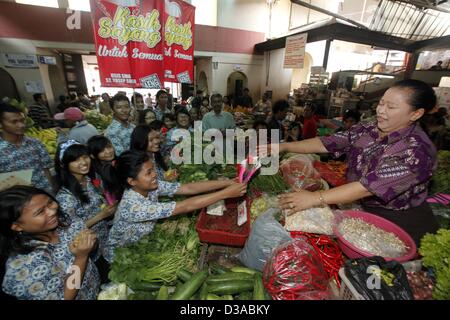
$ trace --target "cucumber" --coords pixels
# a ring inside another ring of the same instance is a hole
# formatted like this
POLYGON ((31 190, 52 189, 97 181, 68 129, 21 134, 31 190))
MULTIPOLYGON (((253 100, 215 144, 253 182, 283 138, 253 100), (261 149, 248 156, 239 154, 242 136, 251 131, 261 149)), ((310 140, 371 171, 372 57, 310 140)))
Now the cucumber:
POLYGON ((210 276, 207 280, 207 283, 210 284, 224 282, 239 280, 249 280, 253 281, 253 275, 247 274, 249 273, 235 272, 229 272, 219 275, 210 276))
POLYGON ((192 277, 192 273, 184 269, 181 269, 178 273, 177 275, 179 279, 180 279, 184 282, 186 282, 192 277))
POLYGON ((198 292, 192 296, 189 300, 200 300, 199 297, 199 293, 198 292))
POLYGON ((208 286, 205 281, 205 283, 203 283, 202 287, 201 287, 199 296, 200 300, 205 300, 207 299, 208 291, 208 286))
POLYGON ((163 285, 160 289, 156 298, 156 300, 168 300, 169 295, 168 292, 168 287, 164 286, 163 285))
POLYGON ((257 274, 255 274, 254 277, 254 283, 253 296, 253 300, 265 300, 264 290, 265 291, 263 284, 261 275, 257 274))
POLYGON ((210 266, 210 270, 211 274, 218 274, 216 275, 227 273, 225 272, 229 272, 229 270, 219 265, 215 264, 210 266))
POLYGON ((237 300, 252 300, 252 293, 249 291, 245 292, 240 293, 237 297, 237 300))
POLYGON ((244 267, 234 267, 230 269, 232 272, 241 273, 245 273, 253 275, 254 275, 259 272, 258 271, 244 267))
POLYGON ((211 293, 207 294, 207 299, 205 300, 221 300, 223 299, 219 296, 214 294, 209 294, 211 293))
POLYGON ((128 296, 127 300, 155 300, 156 294, 158 292, 154 291, 153 292, 147 291, 135 291, 134 293, 129 296, 128 296))
POLYGON ((234 280, 232 281, 222 282, 210 284, 208 284, 208 292, 210 293, 222 295, 233 294, 237 294, 242 292, 249 291, 253 290, 254 285, 254 281, 252 280, 234 280))
POLYGON ((206 279, 208 275, 207 269, 202 271, 198 272, 192 276, 189 280, 180 287, 176 289, 176 290, 171 299, 174 300, 186 300, 190 298, 202 285, 206 279))
POLYGON ((146 282, 137 282, 130 285, 130 286, 133 291, 157 291, 161 288, 162 284, 146 282))

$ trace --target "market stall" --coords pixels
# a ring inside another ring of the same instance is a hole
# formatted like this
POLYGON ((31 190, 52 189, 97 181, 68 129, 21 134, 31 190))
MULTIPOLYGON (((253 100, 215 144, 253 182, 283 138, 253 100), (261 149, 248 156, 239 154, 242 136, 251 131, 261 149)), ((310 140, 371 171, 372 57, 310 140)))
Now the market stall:
MULTIPOLYGON (((254 175, 249 184, 249 191, 246 197, 228 200, 193 213, 187 217, 173 218, 157 223, 154 232, 135 244, 118 250, 110 275, 111 285, 99 295, 99 299, 180 299, 203 300, 262 300, 266 299, 283 300, 311 300, 336 299, 340 300, 401 299, 440 299, 448 296, 448 265, 442 262, 449 254, 449 249, 441 247, 450 243, 449 230, 441 230, 438 235, 430 235, 425 238, 421 248, 417 248, 409 235, 392 223, 373 215, 359 211, 357 206, 347 206, 350 210, 343 211, 336 207, 314 208, 288 216, 278 206, 278 194, 297 188, 312 190, 323 190, 344 183, 345 165, 341 163, 322 164, 316 155, 302 156, 287 154, 282 157, 279 173, 271 176, 254 175), (363 285, 368 278, 380 274, 380 288, 368 290, 363 285), (361 271, 369 265, 374 268, 372 272, 366 273, 361 271)), ((239 175, 234 165, 182 165, 179 169, 182 183, 223 177, 234 178, 239 175)))

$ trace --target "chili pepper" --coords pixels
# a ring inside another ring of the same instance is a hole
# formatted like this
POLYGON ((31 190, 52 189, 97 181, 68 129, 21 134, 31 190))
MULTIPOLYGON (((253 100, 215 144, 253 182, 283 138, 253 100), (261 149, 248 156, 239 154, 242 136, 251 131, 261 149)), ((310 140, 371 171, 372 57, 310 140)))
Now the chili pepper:
POLYGON ((335 241, 329 237, 324 235, 319 235, 301 232, 291 232, 291 236, 296 239, 297 238, 302 238, 308 241, 312 246, 318 254, 322 261, 325 270, 328 275, 329 279, 335 279, 337 283, 338 287, 340 287, 340 280, 338 274, 339 270, 342 266, 344 262, 343 257, 341 251, 339 247, 335 241))

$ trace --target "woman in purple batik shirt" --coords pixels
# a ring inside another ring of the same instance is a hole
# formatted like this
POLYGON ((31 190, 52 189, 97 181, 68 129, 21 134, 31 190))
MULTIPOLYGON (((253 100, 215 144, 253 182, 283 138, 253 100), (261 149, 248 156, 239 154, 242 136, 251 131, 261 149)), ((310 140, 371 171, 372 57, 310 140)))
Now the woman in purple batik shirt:
MULTIPOLYGON (((398 225, 411 235, 417 244, 426 232, 434 233, 438 229, 438 225, 427 202, 427 186, 437 165, 436 150, 433 144, 419 125, 418 120, 426 113, 433 109, 436 104, 436 97, 432 88, 422 81, 414 80, 402 80, 386 91, 377 108, 377 121, 362 122, 345 131, 330 136, 305 140, 299 142, 283 143, 279 145, 280 152, 312 153, 330 153, 337 157, 346 153, 348 161, 347 184, 325 191, 312 192, 301 190, 280 196, 280 206, 292 213, 305 209, 326 204, 340 204, 360 200, 365 211, 376 214, 393 222, 398 225)), ((259 147, 260 156, 270 152, 271 146, 259 147)))

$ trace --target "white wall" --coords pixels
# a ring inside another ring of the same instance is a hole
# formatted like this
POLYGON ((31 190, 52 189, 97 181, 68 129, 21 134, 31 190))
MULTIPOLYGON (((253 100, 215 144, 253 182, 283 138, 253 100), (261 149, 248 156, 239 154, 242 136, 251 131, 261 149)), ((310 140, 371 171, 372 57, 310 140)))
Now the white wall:
POLYGON ((217 62, 218 68, 212 70, 213 74, 213 91, 225 95, 227 94, 227 85, 228 78, 233 72, 238 71, 244 73, 247 77, 248 81, 247 86, 250 92, 250 96, 252 97, 254 102, 258 101, 261 97, 260 77, 262 73, 263 65, 263 56, 257 56, 238 54, 215 54, 212 59, 213 62, 217 62))
POLYGON ((217 26, 218 10, 218 5, 217 0, 193 0, 189 1, 192 5, 196 7, 195 18, 195 23, 198 24, 204 25, 217 26))
POLYGON ((54 105, 58 103, 58 94, 65 94, 65 89, 64 77, 62 69, 62 64, 58 56, 49 49, 56 49, 72 51, 72 50, 95 51, 94 44, 86 44, 58 42, 36 41, 32 40, 9 38, 0 38, 0 53, 32 54, 39 54, 52 55, 57 57, 57 66, 61 71, 56 75, 56 79, 51 78, 56 73, 48 73, 49 66, 38 64, 39 67, 34 69, 12 68, 5 68, 2 59, 0 59, 0 67, 3 67, 15 80, 20 97, 28 104, 34 103, 33 94, 26 91, 25 85, 25 81, 42 81, 45 93, 49 101, 50 106, 54 109, 54 105), (58 87, 52 84, 59 81, 58 87))
MULTIPOLYGON (((212 61, 210 57, 206 57, 202 58, 196 59, 196 74, 195 76, 196 82, 198 78, 199 80, 199 76, 201 72, 204 72, 207 78, 208 87, 209 95, 214 90, 213 87, 213 82, 212 61)), ((202 88, 197 88, 200 89, 204 89, 202 88)))
MULTIPOLYGON (((15 68, 5 67, 2 59, 0 59, 0 67, 4 68, 13 78, 15 80, 18 91, 21 98, 28 104, 33 103, 33 93, 27 93, 25 86, 25 81, 42 81, 41 74, 39 67, 33 69, 25 68, 15 68)), ((36 49, 32 42, 33 41, 19 39, 5 38, 0 38, 0 53, 23 54, 36 54, 36 49)))
POLYGON ((258 1, 252 0, 218 0, 217 5, 217 22, 218 26, 259 32, 268 32, 268 9, 265 0, 258 1))
POLYGON ((285 98, 290 91, 291 87, 292 73, 292 69, 283 69, 284 57, 285 49, 280 49, 274 50, 270 52, 270 58, 268 52, 265 53, 264 64, 261 80, 261 92, 265 92, 267 90, 273 91, 273 95, 272 100, 274 101, 280 99, 285 98), (267 69, 269 70, 268 79, 268 83, 266 86, 267 69))

